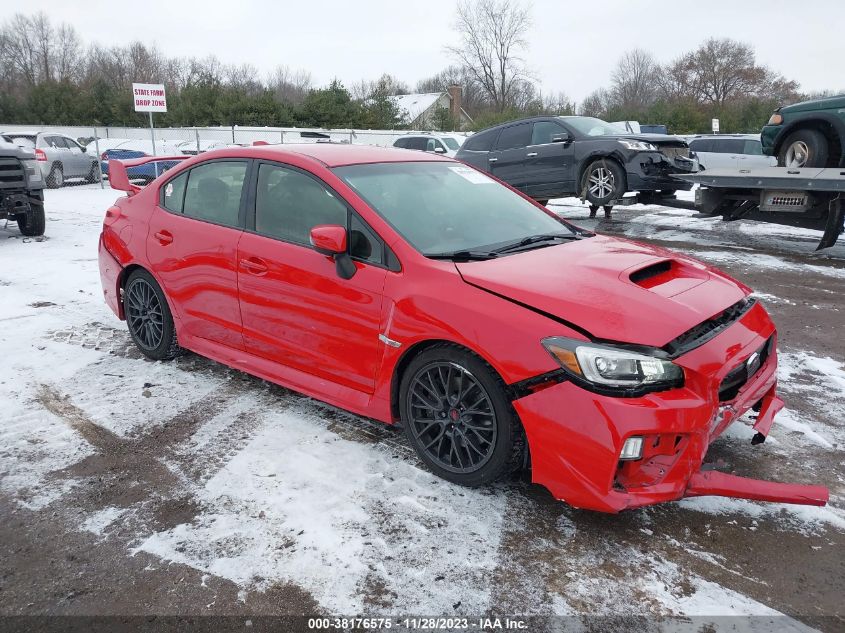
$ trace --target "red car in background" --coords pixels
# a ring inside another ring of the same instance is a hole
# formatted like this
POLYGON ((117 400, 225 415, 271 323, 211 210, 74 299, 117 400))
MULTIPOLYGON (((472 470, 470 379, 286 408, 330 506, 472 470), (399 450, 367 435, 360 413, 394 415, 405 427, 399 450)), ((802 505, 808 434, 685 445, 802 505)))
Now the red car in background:
POLYGON ((751 407, 758 412, 756 441, 764 440, 782 403, 776 394, 776 331, 768 314, 746 287, 702 263, 668 250, 582 231, 495 179, 452 159, 405 150, 323 144, 223 149, 187 159, 143 189, 129 183, 124 171, 154 159, 111 163, 111 186, 130 192, 107 211, 98 251, 105 301, 127 325, 138 348, 151 359, 169 359, 186 349, 356 413, 404 427, 408 439, 431 470, 452 482, 472 486, 488 483, 524 467, 557 498, 576 506, 608 512, 696 495, 713 494, 798 503, 825 504, 827 489, 746 479, 701 467, 709 443, 751 407))

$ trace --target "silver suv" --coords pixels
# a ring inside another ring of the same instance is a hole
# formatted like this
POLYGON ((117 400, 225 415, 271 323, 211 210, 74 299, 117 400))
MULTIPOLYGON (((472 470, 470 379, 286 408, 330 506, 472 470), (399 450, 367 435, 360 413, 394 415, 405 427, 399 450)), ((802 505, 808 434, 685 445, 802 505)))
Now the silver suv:
POLYGON ((10 132, 1 134, 7 141, 34 152, 43 177, 48 187, 55 188, 62 187, 66 179, 75 178, 81 178, 88 182, 96 182, 99 178, 99 167, 97 157, 87 153, 87 149, 68 136, 49 132, 32 132, 10 132))

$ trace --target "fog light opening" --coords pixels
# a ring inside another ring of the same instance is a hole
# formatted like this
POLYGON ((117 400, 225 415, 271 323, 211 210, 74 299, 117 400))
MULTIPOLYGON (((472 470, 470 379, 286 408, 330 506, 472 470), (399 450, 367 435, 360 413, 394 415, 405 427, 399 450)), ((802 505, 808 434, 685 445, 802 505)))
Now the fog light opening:
POLYGON ((622 460, 637 460, 642 457, 643 441, 643 437, 639 436, 634 436, 627 439, 624 444, 619 459, 622 460))

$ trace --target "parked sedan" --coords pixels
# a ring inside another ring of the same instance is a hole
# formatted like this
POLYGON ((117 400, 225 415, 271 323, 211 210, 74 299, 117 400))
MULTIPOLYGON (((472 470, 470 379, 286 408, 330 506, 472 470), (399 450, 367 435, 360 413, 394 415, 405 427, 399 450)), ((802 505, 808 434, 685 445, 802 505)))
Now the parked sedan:
POLYGON ((431 133, 425 132, 423 133, 410 134, 399 137, 394 141, 393 146, 398 148, 411 149, 437 153, 454 158, 462 143, 463 138, 459 136, 440 133, 431 133))
MULTIPOLYGON (((125 140, 110 147, 101 153, 101 169, 104 176, 109 177, 109 165, 111 160, 127 160, 148 157, 155 155, 163 157, 184 155, 180 147, 173 143, 166 141, 157 141, 154 149, 151 141, 137 140, 125 140)), ((129 169, 129 177, 134 180, 145 182, 153 181, 159 175, 176 164, 176 161, 160 161, 151 162, 129 169)))
POLYGON ((375 147, 312 144, 264 146, 214 151, 187 159, 143 189, 129 182, 126 172, 150 159, 113 163, 111 185, 128 193, 107 210, 98 256, 105 301, 127 325, 138 350, 153 360, 169 359, 187 349, 353 412, 403 427, 408 439, 429 469, 452 482, 472 486, 486 484, 527 465, 535 481, 574 506, 610 512, 705 493, 823 505, 827 489, 749 480, 701 467, 708 445, 748 409, 759 411, 755 428, 764 439, 782 403, 776 393, 777 343, 774 322, 746 286, 691 258, 661 248, 588 233, 564 221, 525 196, 467 165, 433 154, 375 147))
POLYGON ((674 193, 677 189, 690 189, 691 185, 673 177, 674 173, 697 171, 697 162, 692 159, 686 142, 674 136, 625 133, 619 127, 591 117, 559 117, 543 116, 514 121, 483 130, 469 138, 457 153, 456 158, 488 172, 544 204, 551 198, 578 195, 590 202, 592 215, 601 205, 608 214, 613 204, 629 191, 674 193))
POLYGON ((690 148, 698 158, 701 169, 745 169, 771 167, 777 165, 777 159, 763 154, 762 145, 759 135, 744 134, 729 134, 725 135, 701 135, 693 137, 688 141, 690 148))
POLYGON ((47 186, 53 188, 62 187, 67 178, 82 178, 89 182, 96 182, 99 178, 99 173, 97 167, 97 157, 87 153, 87 149, 68 136, 56 133, 34 132, 10 132, 2 134, 8 141, 33 151, 47 186))

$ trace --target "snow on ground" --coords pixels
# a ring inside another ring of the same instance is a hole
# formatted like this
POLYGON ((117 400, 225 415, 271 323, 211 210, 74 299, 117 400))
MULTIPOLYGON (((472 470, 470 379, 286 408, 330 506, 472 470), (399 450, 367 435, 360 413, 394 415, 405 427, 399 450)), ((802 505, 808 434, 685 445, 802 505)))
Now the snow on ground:
MULTIPOLYGON (((425 471, 396 432, 191 355, 166 363, 148 362, 133 349, 123 326, 102 302, 95 250, 103 214, 117 193, 94 185, 47 191, 48 226, 46 240, 23 239, 12 225, 0 231, 0 324, 2 424, 0 428, 0 491, 28 510, 68 514, 77 530, 99 539, 114 539, 127 530, 125 556, 154 555, 163 562, 189 565, 206 575, 236 582, 245 596, 287 582, 305 589, 327 613, 383 612, 429 614, 484 613, 506 605, 516 613, 683 614, 778 614, 779 599, 744 582, 764 572, 738 559, 717 542, 690 542, 690 528, 712 521, 731 543, 758 529, 801 549, 813 537, 823 552, 837 552, 832 536, 845 531, 840 489, 831 507, 820 509, 721 499, 695 499, 611 518, 576 512, 516 483, 472 491, 449 484, 425 471), (91 500, 85 490, 115 472, 133 485, 128 493, 91 500), (156 504, 174 504, 176 519, 161 521, 156 504), (104 475, 96 475, 100 457, 111 459, 104 475)), ((842 463, 845 374, 839 346, 825 354, 789 349, 781 352, 780 381, 788 396, 836 409, 827 417, 790 407, 779 416, 761 461, 796 452, 832 463, 842 463)), ((794 270, 835 282, 845 274, 837 267, 796 263, 733 243, 717 249, 703 232, 716 230, 713 219, 653 206, 630 222, 625 235, 644 235, 662 226, 661 239, 707 243, 707 250, 690 250, 703 260, 794 270)), ((751 431, 744 420, 722 439, 745 455, 751 431)), ((791 300, 762 290, 758 296, 777 305, 791 300)), ((569 199, 558 208, 580 211, 569 199)))

